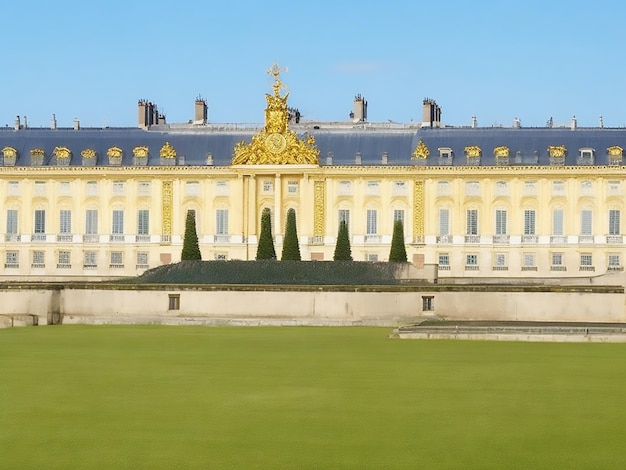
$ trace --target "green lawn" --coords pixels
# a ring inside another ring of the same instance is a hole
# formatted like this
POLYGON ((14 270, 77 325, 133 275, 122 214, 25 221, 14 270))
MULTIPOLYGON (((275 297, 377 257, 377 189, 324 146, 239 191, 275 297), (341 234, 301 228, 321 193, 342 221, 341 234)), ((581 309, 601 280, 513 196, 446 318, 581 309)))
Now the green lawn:
POLYGON ((626 406, 626 344, 569 344, 395 340, 387 339, 390 328, 218 328, 139 326, 58 326, 0 330, 0 467, 10 469, 159 469, 193 468, 212 469, 385 469, 402 468, 445 469, 626 469, 626 406))

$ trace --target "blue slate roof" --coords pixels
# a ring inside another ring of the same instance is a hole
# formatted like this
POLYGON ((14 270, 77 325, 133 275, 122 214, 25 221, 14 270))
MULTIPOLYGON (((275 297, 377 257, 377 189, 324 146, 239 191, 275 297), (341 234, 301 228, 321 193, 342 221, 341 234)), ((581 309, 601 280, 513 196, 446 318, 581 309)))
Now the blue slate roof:
MULTIPOLYGON (((315 137, 317 146, 320 150, 320 164, 325 166, 327 154, 332 153, 332 165, 355 165, 355 153, 361 152, 361 165, 380 165, 383 152, 388 154, 388 165, 415 165, 440 166, 438 147, 449 147, 454 151, 453 166, 467 165, 464 150, 468 145, 482 148, 481 166, 492 166, 496 164, 493 149, 499 146, 508 146, 510 153, 509 165, 551 165, 547 147, 564 145, 567 149, 565 165, 576 166, 580 148, 595 148, 595 165, 608 165, 607 147, 615 146, 626 148, 626 128, 580 128, 573 130, 566 128, 417 128, 382 129, 373 127, 363 128, 293 130, 302 135, 307 131, 315 137), (411 155, 420 140, 430 149, 430 157, 424 161, 411 160, 411 155)), ((81 151, 88 148, 96 150, 98 157, 97 166, 108 166, 107 149, 116 145, 123 150, 123 166, 133 166, 133 147, 146 145, 150 150, 148 165, 160 165, 159 150, 168 141, 185 160, 177 163, 187 165, 206 165, 207 154, 212 153, 215 166, 230 166, 234 145, 240 141, 249 142, 257 130, 224 131, 208 129, 180 131, 163 129, 147 131, 139 128, 71 129, 24 129, 0 128, 0 149, 6 146, 14 147, 20 154, 15 166, 30 166, 30 149, 43 147, 46 157, 43 165, 56 165, 52 152, 56 146, 67 146, 72 152, 71 166, 82 165, 81 151)))

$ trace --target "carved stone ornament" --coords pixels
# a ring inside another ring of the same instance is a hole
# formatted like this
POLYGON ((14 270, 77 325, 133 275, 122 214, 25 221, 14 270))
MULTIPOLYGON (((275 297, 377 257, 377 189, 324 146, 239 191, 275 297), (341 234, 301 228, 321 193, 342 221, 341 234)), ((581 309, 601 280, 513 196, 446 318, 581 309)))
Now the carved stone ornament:
POLYGON ((166 142, 162 147, 160 151, 160 157, 163 158, 168 159, 172 159, 176 158, 177 154, 176 150, 173 148, 169 142, 166 142))
POLYGON ((499 147, 495 147, 493 153, 496 158, 501 157, 509 157, 509 148, 506 146, 497 146, 499 147))
POLYGON ((61 146, 56 146, 53 151, 53 155, 58 159, 68 159, 70 158, 72 154, 71 150, 67 147, 61 146))
POLYGON ((465 153, 467 157, 480 157, 481 155, 481 151, 480 147, 476 146, 468 146, 466 147, 465 148, 465 153))
POLYGON ((412 159, 425 159, 429 157, 430 152, 428 148, 421 139, 419 141, 416 147, 411 156, 412 159))
POLYGON ((239 142, 235 145, 232 161, 232 165, 295 164, 318 164, 319 150, 315 146, 315 138, 309 134, 305 139, 299 138, 294 132, 288 129, 288 109, 287 104, 288 92, 282 97, 280 93, 281 88, 286 88, 279 78, 280 73, 287 69, 281 69, 276 62, 273 67, 266 71, 274 77, 273 95, 266 94, 265 125, 259 134, 253 136, 251 142, 247 144, 243 141, 239 142))
POLYGON ((611 157, 622 157, 623 155, 623 148, 619 146, 612 146, 608 148, 607 149, 608 155, 611 157))
POLYGON ((16 158, 17 156, 17 150, 14 148, 9 146, 5 146, 2 150, 3 156, 5 159, 10 158, 16 158))
POLYGON ((566 148, 563 144, 559 146, 550 146, 549 145, 548 150, 550 157, 565 157, 566 152, 566 148))

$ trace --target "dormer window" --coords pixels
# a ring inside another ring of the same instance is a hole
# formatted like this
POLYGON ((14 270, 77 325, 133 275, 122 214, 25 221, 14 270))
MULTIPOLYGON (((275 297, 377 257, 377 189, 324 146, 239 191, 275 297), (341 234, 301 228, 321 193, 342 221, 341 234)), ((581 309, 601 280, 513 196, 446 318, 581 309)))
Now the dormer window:
POLYGON ((609 165, 617 166, 622 165, 622 160, 623 150, 621 147, 617 146, 613 146, 606 149, 609 157, 609 165))
POLYGON ((592 148, 580 148, 578 158, 577 164, 582 165, 593 165, 594 163, 595 150, 592 148))
POLYGON ((438 147, 439 155, 439 165, 452 165, 452 162, 454 155, 452 148, 446 147, 440 147, 439 149, 438 147))

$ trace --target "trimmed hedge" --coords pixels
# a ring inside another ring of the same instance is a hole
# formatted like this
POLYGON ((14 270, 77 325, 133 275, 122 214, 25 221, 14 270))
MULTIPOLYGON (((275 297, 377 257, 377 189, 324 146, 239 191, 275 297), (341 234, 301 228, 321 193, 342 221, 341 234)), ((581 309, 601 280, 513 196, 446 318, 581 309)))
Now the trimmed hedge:
POLYGON ((232 260, 230 261, 183 261, 179 263, 162 266, 149 270, 137 278, 125 279, 122 283, 151 284, 267 284, 290 285, 392 285, 397 283, 394 277, 394 264, 357 261, 344 261, 340 262, 328 261, 284 261, 278 262, 271 260, 243 261, 232 260))

